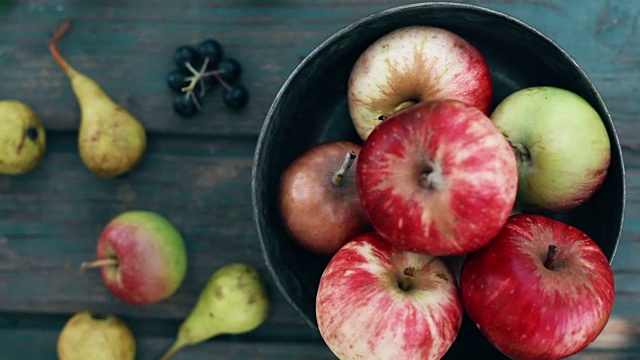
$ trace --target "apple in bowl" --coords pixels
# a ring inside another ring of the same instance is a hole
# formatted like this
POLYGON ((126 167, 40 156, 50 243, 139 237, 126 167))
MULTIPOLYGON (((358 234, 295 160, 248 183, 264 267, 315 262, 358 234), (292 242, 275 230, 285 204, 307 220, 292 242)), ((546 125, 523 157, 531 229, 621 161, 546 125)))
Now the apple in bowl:
POLYGON ((516 154, 519 171, 519 186, 517 198, 518 207, 535 210, 540 209, 555 212, 561 212, 574 208, 589 199, 601 186, 607 174, 611 160, 611 145, 604 122, 594 107, 578 94, 562 88, 547 86, 535 86, 521 89, 510 94, 498 104, 490 116, 493 122, 509 140, 516 154))
POLYGON ((449 30, 432 26, 405 26, 390 32, 379 38, 364 51, 354 65, 349 78, 348 91, 349 110, 354 126, 362 139, 366 139, 374 128, 389 117, 407 107, 422 101, 452 99, 461 101, 473 106, 488 114, 492 96, 492 80, 490 70, 481 52, 464 38, 449 30))
POLYGON ((279 191, 279 211, 286 230, 295 242, 307 250, 318 254, 329 255, 334 253, 343 245, 357 235, 370 229, 369 221, 359 200, 356 187, 355 166, 361 146, 349 141, 329 141, 314 145, 288 165, 280 178, 279 191))
POLYGON ((476 252, 469 254, 464 261, 460 278, 460 287, 465 310, 488 340, 500 351, 513 359, 524 360, 565 358, 582 350, 596 338, 604 328, 611 314, 614 298, 614 279, 611 267, 605 255, 597 244, 581 230, 557 220, 541 215, 520 214, 511 216, 500 234, 486 246, 476 252))
POLYGON ((438 100, 418 103, 392 116, 374 129, 362 147, 356 169, 356 178, 359 197, 372 226, 383 238, 401 249, 439 256, 460 255, 476 250, 488 243, 500 230, 513 210, 517 189, 517 168, 515 156, 508 142, 487 116, 475 107, 456 100, 438 100))
POLYGON ((350 241, 335 254, 325 269, 321 278, 316 303, 316 310, 319 331, 329 348, 341 359, 440 359, 451 346, 458 334, 461 325, 463 310, 454 276, 442 260, 434 256, 403 251, 393 247, 374 232, 367 232, 350 241))

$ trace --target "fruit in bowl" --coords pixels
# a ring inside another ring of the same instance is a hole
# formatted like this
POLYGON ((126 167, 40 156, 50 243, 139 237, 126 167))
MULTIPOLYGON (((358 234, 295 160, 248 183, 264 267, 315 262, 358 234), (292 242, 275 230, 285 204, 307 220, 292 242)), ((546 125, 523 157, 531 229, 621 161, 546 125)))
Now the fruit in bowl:
POLYGON ((320 283, 316 305, 320 333, 334 353, 341 359, 439 359, 450 347, 459 332, 463 310, 454 276, 442 260, 430 255, 420 254, 399 250, 393 247, 373 231, 357 237, 345 245, 335 254, 323 273, 320 283))
POLYGON ((355 172, 355 165, 361 146, 349 141, 332 141, 313 146, 289 165, 281 177, 279 192, 279 210, 288 232, 303 248, 319 254, 333 254, 343 245, 354 237, 370 228, 369 222, 357 194, 355 172))
POLYGON ((379 38, 364 51, 354 65, 349 78, 348 93, 350 114, 355 127, 362 139, 366 139, 374 128, 395 113, 416 103, 432 100, 452 99, 461 101, 476 107, 487 115, 492 98, 492 81, 489 68, 482 54, 467 40, 453 32, 439 27, 429 26, 405 26, 390 32, 379 38))
POLYGON ((499 103, 491 115, 492 121, 510 141, 517 156, 519 171, 518 203, 520 207, 544 209, 550 211, 565 211, 575 207, 588 200, 601 185, 607 174, 611 156, 611 146, 605 125, 597 111, 579 95, 565 89, 547 86, 535 86, 519 90, 511 94, 499 103))
MULTIPOLYGON (((319 327, 321 315, 317 312, 317 297, 324 272, 343 249, 353 246, 349 241, 333 256, 321 256, 298 246, 287 232, 277 209, 279 179, 289 164, 311 146, 328 141, 351 141, 363 145, 355 172, 364 160, 363 151, 375 145, 368 142, 377 130, 363 140, 350 113, 349 82, 355 65, 367 49, 379 39, 396 30, 418 24, 445 29, 463 38, 482 54, 492 75, 492 96, 487 117, 502 100, 522 89, 538 86, 548 86, 569 91, 582 98, 597 112, 604 126, 610 145, 610 162, 601 185, 582 203, 563 211, 551 211, 547 209, 527 209, 528 212, 538 212, 581 230, 596 243, 609 262, 613 258, 620 234, 624 209, 624 171, 619 142, 610 116, 603 101, 586 75, 562 49, 538 31, 510 16, 480 7, 466 4, 423 3, 406 5, 386 10, 361 19, 332 36, 305 59, 284 84, 267 115, 257 146, 253 172, 252 194, 257 228, 267 265, 283 295, 311 326, 319 327)), ((442 357, 446 359, 470 358, 479 359, 501 359, 506 357, 475 325, 469 317, 465 316, 454 342, 442 357)), ((447 264, 461 262, 474 251, 454 256, 439 256, 447 264)), ((500 133, 509 148, 515 162, 517 143, 500 133)), ((375 124, 378 129, 402 113, 395 112, 375 124)), ((395 235, 384 235, 375 230, 375 219, 372 224, 377 235, 392 246, 395 235)), ((410 112, 410 107, 419 107, 415 98, 400 107, 402 112, 410 112)), ((489 204, 477 203, 477 212, 483 214, 491 210, 489 204)), ((398 328, 410 329, 406 322, 396 322, 398 328)), ((413 249, 428 253, 411 252, 418 255, 431 256, 426 249, 413 249)), ((345 341, 327 337, 327 344, 345 341)), ((356 299, 351 297, 344 306, 355 305, 356 299)), ((389 192, 398 192, 403 186, 397 186, 389 192)), ((513 213, 525 210, 514 206, 513 213)), ((364 181, 373 181, 371 173, 364 181)), ((390 131, 385 138, 396 136, 390 131)), ((395 247, 395 251, 408 251, 395 247)), ((475 251, 482 251, 486 244, 475 251)))
POLYGON ((578 229, 556 220, 540 215, 519 214, 511 217, 499 235, 486 247, 469 255, 463 263, 460 284, 464 306, 469 315, 489 340, 502 352, 513 359, 558 359, 565 358, 582 350, 600 334, 611 314, 614 297, 614 279, 610 265, 604 253, 590 237, 578 229))
POLYGON ((366 213, 377 232, 397 248, 439 256, 465 254, 484 246, 498 233, 511 213, 515 202, 518 176, 516 160, 508 142, 487 116, 478 109, 456 100, 438 100, 418 103, 394 115, 377 126, 364 143, 356 170, 358 193, 366 213))

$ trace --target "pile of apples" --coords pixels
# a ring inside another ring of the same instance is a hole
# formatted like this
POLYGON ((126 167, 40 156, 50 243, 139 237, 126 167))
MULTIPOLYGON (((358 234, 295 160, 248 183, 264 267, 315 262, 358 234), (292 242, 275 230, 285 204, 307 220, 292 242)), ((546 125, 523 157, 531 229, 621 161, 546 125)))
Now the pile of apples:
POLYGON ((319 330, 328 347, 341 359, 441 359, 457 337, 465 310, 484 336, 502 353, 514 359, 561 359, 581 351, 600 334, 611 314, 614 297, 614 280, 610 265, 600 247, 584 231, 546 215, 568 211, 590 199, 603 183, 610 164, 610 141, 605 127, 595 108, 577 94, 557 87, 541 86, 518 89, 490 110, 493 87, 490 69, 480 51, 465 39, 448 30, 427 26, 408 26, 385 34, 366 49, 355 63, 349 79, 348 98, 351 121, 363 142, 335 141, 316 144, 292 162, 282 175, 279 192, 281 217, 290 236, 306 250, 331 257, 321 277, 315 306, 319 330))

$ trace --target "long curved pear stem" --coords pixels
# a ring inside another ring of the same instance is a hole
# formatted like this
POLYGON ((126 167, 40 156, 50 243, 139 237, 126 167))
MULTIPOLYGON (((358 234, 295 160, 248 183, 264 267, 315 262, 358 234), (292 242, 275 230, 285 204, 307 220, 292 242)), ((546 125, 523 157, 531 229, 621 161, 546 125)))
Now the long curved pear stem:
POLYGON ((184 342, 179 336, 169 349, 160 359, 161 360, 167 360, 174 356, 176 353, 184 347, 188 345, 188 343, 184 342))
POLYGON ((72 22, 69 18, 59 26, 59 27, 54 35, 51 39, 49 44, 49 48, 52 55, 57 63, 67 75, 71 78, 76 75, 76 71, 72 67, 62 56, 57 48, 57 44, 68 31, 72 27, 72 22))

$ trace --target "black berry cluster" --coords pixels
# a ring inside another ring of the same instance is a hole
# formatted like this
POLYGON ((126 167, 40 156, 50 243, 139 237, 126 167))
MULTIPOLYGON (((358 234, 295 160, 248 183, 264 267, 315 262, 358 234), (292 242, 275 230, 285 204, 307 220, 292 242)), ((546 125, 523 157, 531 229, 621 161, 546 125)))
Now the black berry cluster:
POLYGON ((240 108, 246 105, 249 99, 248 90, 239 81, 242 70, 241 64, 235 59, 224 57, 224 51, 219 42, 213 39, 207 39, 195 47, 188 45, 183 45, 177 48, 174 53, 174 58, 177 68, 167 74, 167 82, 169 87, 179 93, 174 97, 173 108, 176 113, 186 117, 194 115, 201 110, 201 103, 206 93, 218 83, 222 84, 222 101, 228 108, 240 108))

